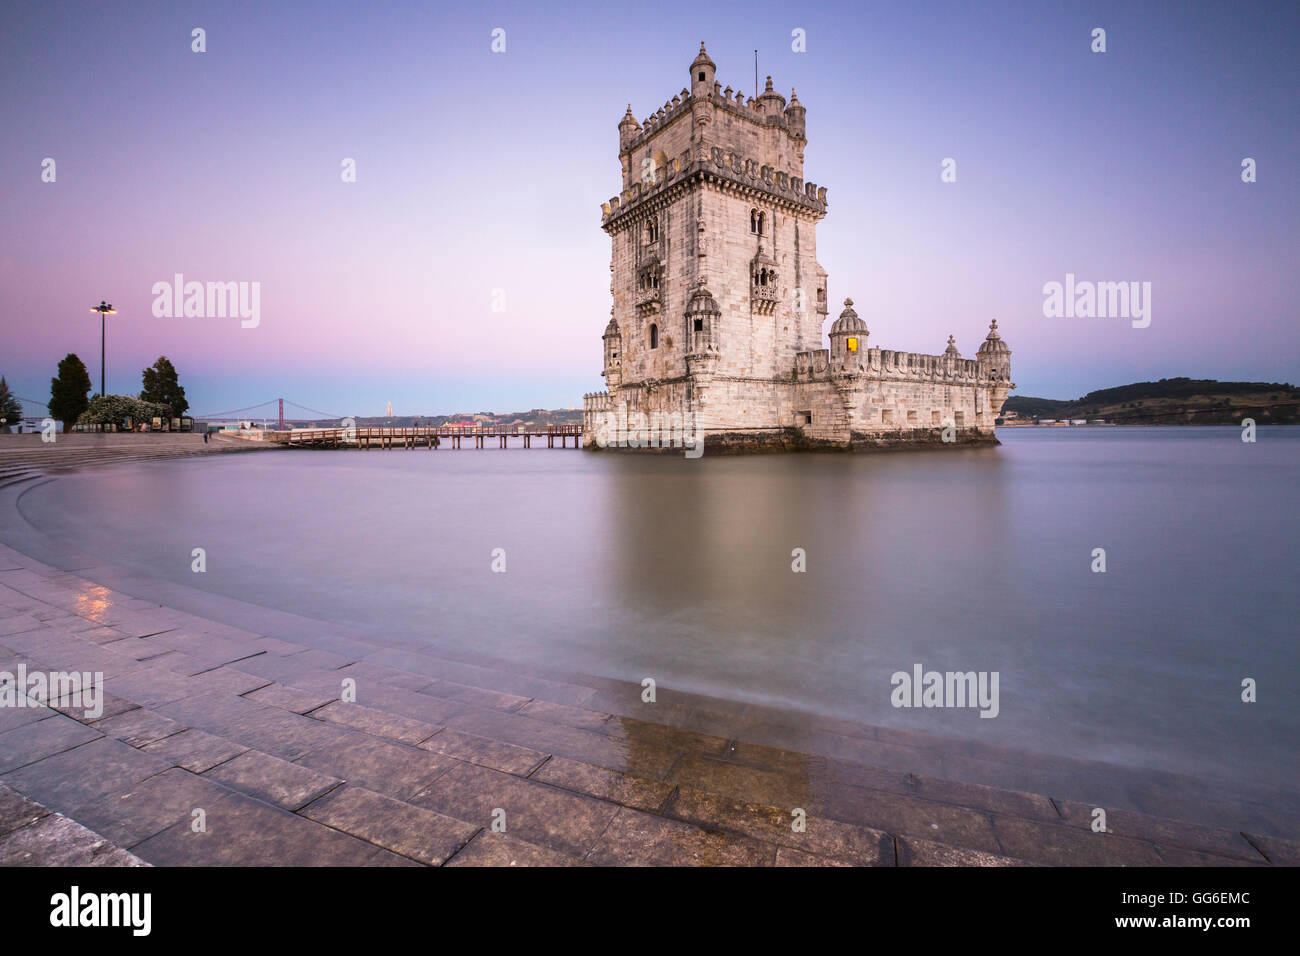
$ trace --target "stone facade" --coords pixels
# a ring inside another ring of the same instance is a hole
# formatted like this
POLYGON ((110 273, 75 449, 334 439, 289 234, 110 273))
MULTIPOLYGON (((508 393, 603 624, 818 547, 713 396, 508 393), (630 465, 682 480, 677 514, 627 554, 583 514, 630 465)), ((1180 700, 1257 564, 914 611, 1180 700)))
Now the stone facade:
POLYGON ((671 419, 702 436, 710 449, 850 448, 994 442, 994 421, 1010 389, 1010 352, 993 324, 975 359, 962 359, 951 336, 945 353, 930 355, 868 347, 868 328, 848 301, 829 331, 830 349, 822 348, 822 327, 828 316, 827 274, 816 261, 816 225, 827 213, 826 189, 803 178, 807 112, 793 91, 789 102, 774 90, 769 76, 763 94, 751 99, 715 81, 715 65, 702 47, 690 68, 690 85, 640 123, 628 109, 618 126, 623 190, 602 207, 602 226, 611 238, 611 316, 603 337, 605 391, 584 396, 584 447, 661 445, 660 436, 643 432, 671 419))

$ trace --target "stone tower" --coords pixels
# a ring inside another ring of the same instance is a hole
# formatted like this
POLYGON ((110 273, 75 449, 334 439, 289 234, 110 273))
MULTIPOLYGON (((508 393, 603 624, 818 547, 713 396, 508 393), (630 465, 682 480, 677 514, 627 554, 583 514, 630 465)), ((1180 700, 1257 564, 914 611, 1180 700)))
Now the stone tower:
MULTIPOLYGON (((768 77, 765 90, 755 99, 715 81, 715 66, 703 45, 689 68, 689 86, 639 123, 629 109, 618 124, 623 192, 606 206, 602 224, 612 241, 613 320, 606 332, 605 378, 618 377, 622 387, 668 388, 680 392, 681 407, 707 416, 711 396, 718 414, 734 396, 710 394, 715 376, 769 383, 788 378, 798 352, 819 347, 825 307, 825 275, 816 262, 816 224, 826 213, 825 191, 803 181, 806 110, 793 94, 789 105, 768 77)), ((775 418, 775 395, 759 398, 775 418)))
POLYGON ((639 122, 629 107, 617 125, 622 191, 602 206, 602 227, 611 239, 611 317, 603 335, 605 391, 584 396, 584 442, 587 447, 665 447, 662 422, 676 417, 720 449, 835 447, 843 448, 995 442, 994 419, 1010 387, 1010 351, 993 325, 975 360, 962 358, 952 337, 943 355, 895 351, 868 344, 868 327, 849 301, 829 330, 830 349, 822 348, 822 327, 827 317, 827 276, 816 260, 816 225, 827 214, 826 189, 803 179, 807 111, 792 90, 788 103, 768 79, 764 91, 750 98, 715 79, 716 67, 703 45, 689 67, 689 85, 639 122))

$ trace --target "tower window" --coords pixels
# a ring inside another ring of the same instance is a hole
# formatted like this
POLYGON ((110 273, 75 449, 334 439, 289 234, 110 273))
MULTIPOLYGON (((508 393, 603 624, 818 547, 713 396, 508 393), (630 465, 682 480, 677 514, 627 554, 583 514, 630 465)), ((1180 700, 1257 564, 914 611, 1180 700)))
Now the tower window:
POLYGON ((647 238, 650 243, 659 241, 660 233, 659 221, 657 216, 651 218, 647 225, 647 238))
POLYGON ((695 332, 703 332, 704 328, 704 322, 702 318, 695 318, 693 321, 693 327, 695 332))
POLYGON ((847 340, 847 348, 849 352, 858 352, 858 337, 849 337, 847 340))
POLYGON ((758 215, 757 210, 751 210, 750 223, 751 229, 751 233, 756 234, 758 233, 758 215))
POLYGON ((698 81, 703 83, 706 79, 706 74, 702 71, 698 73, 698 81))
POLYGON ((650 349, 657 349, 659 336, 657 324, 651 323, 649 330, 649 345, 650 349))

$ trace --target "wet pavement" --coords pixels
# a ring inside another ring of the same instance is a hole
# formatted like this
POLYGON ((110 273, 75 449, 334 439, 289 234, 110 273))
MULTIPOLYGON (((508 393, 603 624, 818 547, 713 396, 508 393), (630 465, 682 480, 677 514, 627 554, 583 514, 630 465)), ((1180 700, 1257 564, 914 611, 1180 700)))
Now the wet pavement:
POLYGON ((656 704, 641 703, 639 686, 441 655, 432 649, 322 628, 316 639, 285 640, 138 598, 0 545, 0 670, 102 672, 106 694, 93 716, 80 700, 0 709, 0 864, 233 865, 1259 865, 1300 863, 1300 846, 1280 836, 1295 816, 1294 794, 1279 793, 1272 804, 1208 808, 1229 826, 1180 821, 1178 808, 1196 804, 1195 782, 1057 760, 660 690, 656 704), (1094 804, 1053 793, 955 780, 961 768, 983 779, 1059 781, 1069 789, 1109 781, 1119 799, 1106 803, 1108 832, 1092 832, 1094 804))

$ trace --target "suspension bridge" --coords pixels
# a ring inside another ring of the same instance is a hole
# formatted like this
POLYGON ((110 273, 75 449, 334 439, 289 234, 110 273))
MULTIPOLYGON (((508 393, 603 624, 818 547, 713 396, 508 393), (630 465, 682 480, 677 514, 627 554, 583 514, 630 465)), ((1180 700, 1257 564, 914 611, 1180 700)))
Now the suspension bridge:
POLYGON ((287 422, 291 425, 317 425, 324 426, 329 423, 343 423, 345 417, 305 406, 282 397, 268 400, 248 407, 212 413, 191 415, 196 421, 261 420, 267 421, 275 419, 277 430, 284 430, 287 422), (305 416, 291 415, 286 418, 285 411, 286 405, 292 410, 309 413, 305 416))

